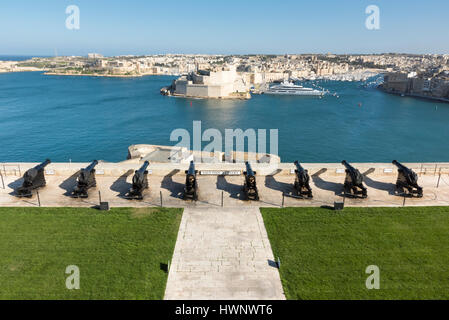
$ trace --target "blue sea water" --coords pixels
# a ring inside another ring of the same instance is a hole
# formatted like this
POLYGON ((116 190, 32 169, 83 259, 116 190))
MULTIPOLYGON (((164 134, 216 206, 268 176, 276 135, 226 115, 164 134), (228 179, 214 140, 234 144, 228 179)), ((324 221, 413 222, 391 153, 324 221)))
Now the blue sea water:
POLYGON ((218 128, 224 136, 224 129, 279 129, 279 154, 283 161, 320 162, 336 162, 344 159, 354 162, 387 162, 395 159, 414 162, 449 161, 449 104, 386 94, 374 88, 362 88, 358 82, 320 82, 321 86, 338 93, 339 98, 329 95, 321 99, 310 97, 288 97, 256 95, 249 101, 219 100, 194 100, 160 96, 160 88, 171 83, 174 78, 166 76, 150 76, 139 78, 113 78, 46 76, 39 72, 20 73, 0 74, 0 162, 31 161, 40 161, 48 157, 55 161, 88 161, 95 159, 110 161, 120 161, 126 158, 128 145, 141 143, 150 144, 175 145, 170 140, 170 133, 177 128, 184 128, 191 132, 193 120, 201 120, 203 131, 209 128, 218 128))
POLYGON ((8 55, 0 55, 0 61, 23 61, 31 59, 33 57, 39 57, 37 56, 26 56, 8 55))

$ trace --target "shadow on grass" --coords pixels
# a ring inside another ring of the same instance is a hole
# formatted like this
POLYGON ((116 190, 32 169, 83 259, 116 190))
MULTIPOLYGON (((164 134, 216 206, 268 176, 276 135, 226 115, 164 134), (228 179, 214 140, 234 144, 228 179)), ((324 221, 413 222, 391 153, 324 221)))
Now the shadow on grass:
POLYGON ((320 208, 328 210, 335 211, 335 208, 333 206, 327 205, 324 205, 320 206, 320 208))
POLYGON ((169 272, 168 265, 169 264, 164 263, 160 263, 160 270, 161 270, 167 273, 169 272))

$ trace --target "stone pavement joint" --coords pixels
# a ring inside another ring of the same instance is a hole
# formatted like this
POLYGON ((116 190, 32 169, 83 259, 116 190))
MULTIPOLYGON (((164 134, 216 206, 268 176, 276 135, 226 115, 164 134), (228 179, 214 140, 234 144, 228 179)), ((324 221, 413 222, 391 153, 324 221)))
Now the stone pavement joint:
POLYGON ((183 215, 168 278, 165 296, 165 300, 194 299, 203 300, 207 299, 228 300, 234 299, 243 300, 255 299, 260 300, 278 300, 285 299, 278 269, 272 266, 274 259, 262 217, 259 209, 254 207, 236 207, 232 208, 186 208, 183 215))

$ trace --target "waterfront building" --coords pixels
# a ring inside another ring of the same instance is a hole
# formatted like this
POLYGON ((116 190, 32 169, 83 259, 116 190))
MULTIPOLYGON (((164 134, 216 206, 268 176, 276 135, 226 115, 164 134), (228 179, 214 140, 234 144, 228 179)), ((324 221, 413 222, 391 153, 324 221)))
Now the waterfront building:
POLYGON ((389 93, 394 93, 404 95, 408 95, 428 98, 432 98, 447 101, 449 101, 449 80, 442 77, 427 77, 424 75, 420 75, 415 72, 410 73, 398 72, 396 73, 389 73, 384 76, 384 83, 382 84, 382 88, 389 93))
POLYGON ((391 92, 392 93, 397 93, 404 94, 408 92, 409 91, 410 83, 407 73, 389 73, 384 76, 384 84, 383 88, 387 91, 391 92))
POLYGON ((215 71, 205 70, 199 70, 196 72, 192 72, 185 76, 181 76, 180 78, 174 81, 174 95, 190 97, 211 98, 220 98, 239 97, 246 96, 248 92, 248 85, 242 76, 237 74, 235 65, 231 65, 215 71))

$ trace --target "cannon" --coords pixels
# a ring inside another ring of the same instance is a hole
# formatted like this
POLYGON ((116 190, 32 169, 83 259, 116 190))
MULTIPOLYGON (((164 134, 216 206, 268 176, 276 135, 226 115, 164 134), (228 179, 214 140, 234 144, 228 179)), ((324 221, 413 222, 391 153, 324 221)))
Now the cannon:
POLYGON ((81 170, 78 176, 77 180, 77 184, 74 189, 73 192, 73 197, 78 198, 88 198, 88 190, 91 188, 96 187, 95 168, 99 161, 95 160, 89 165, 89 166, 81 170))
POLYGON ((32 190, 34 190, 45 186, 46 182, 44 172, 46 166, 52 162, 48 159, 42 163, 26 171, 23 177, 23 182, 22 186, 17 189, 16 192, 19 197, 26 197, 30 198, 32 195, 32 190))
POLYGON ((149 188, 148 183, 148 178, 147 180, 148 173, 147 169, 149 165, 149 161, 145 161, 142 167, 138 170, 136 170, 132 180, 132 186, 127 196, 128 199, 143 200, 143 194, 144 190, 149 188))
POLYGON ((259 197, 256 182, 256 172, 252 170, 251 166, 249 162, 245 162, 246 167, 246 171, 244 171, 245 180, 243 190, 248 200, 253 200, 258 201, 259 197))
POLYGON ((398 168, 398 176, 396 184, 397 192, 401 194, 401 195, 416 196, 420 198, 423 197, 423 188, 418 185, 418 175, 412 170, 406 167, 397 161, 395 160, 391 162, 398 168))
POLYGON ((346 170, 345 169, 346 175, 344 185, 344 192, 345 196, 351 196, 356 197, 360 196, 363 198, 367 198, 367 188, 363 184, 363 177, 361 173, 344 160, 342 163, 345 166, 346 170))
POLYGON ((295 161, 294 163, 296 167, 295 171, 296 175, 294 186, 296 192, 299 197, 302 197, 313 198, 312 191, 312 190, 309 183, 310 179, 308 172, 308 170, 306 170, 302 167, 298 161, 295 161))
POLYGON ((186 181, 184 189, 184 194, 183 198, 186 199, 191 199, 195 201, 198 200, 198 187, 197 178, 196 176, 198 172, 199 171, 195 170, 195 166, 194 161, 190 161, 189 169, 185 171, 186 175, 186 181))

